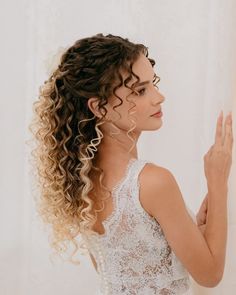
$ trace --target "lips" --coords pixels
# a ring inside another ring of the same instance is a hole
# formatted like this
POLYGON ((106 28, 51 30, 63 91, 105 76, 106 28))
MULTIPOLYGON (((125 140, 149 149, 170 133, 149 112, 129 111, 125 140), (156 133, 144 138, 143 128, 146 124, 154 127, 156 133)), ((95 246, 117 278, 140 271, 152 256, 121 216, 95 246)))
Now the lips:
POLYGON ((153 114, 151 116, 155 115, 161 112, 161 108, 160 110, 153 114))

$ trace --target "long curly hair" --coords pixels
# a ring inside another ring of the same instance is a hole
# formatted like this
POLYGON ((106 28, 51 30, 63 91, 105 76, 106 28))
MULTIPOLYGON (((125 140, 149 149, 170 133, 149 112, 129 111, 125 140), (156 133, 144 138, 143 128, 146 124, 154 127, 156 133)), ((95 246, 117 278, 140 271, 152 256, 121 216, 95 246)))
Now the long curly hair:
MULTIPOLYGON (((73 254, 84 247, 83 241, 81 245, 75 239, 79 234, 93 232, 92 228, 97 219, 97 211, 95 205, 96 187, 91 178, 92 171, 98 173, 99 189, 104 191, 101 195, 105 196, 105 192, 112 193, 101 183, 105 172, 94 164, 97 156, 97 148, 103 138, 103 134, 99 127, 104 122, 104 118, 107 112, 105 106, 113 95, 119 99, 120 103, 112 108, 118 108, 124 101, 116 94, 116 90, 123 85, 133 90, 127 84, 134 76, 139 80, 138 76, 132 71, 133 64, 138 58, 141 53, 145 54, 152 66, 156 65, 154 59, 148 58, 148 47, 141 44, 135 44, 127 39, 109 34, 105 36, 101 33, 77 41, 62 54, 59 65, 39 89, 39 99, 33 103, 33 118, 29 128, 33 136, 35 147, 31 152, 32 171, 35 175, 36 183, 39 192, 35 200, 37 210, 44 223, 51 226, 51 247, 56 250, 55 254, 67 252, 69 241, 75 246, 73 254), (101 118, 96 117, 86 104, 90 97, 97 97, 99 101, 99 110, 104 110, 101 118), (120 71, 122 69, 129 73, 128 78, 123 81, 120 71)), ((126 135, 132 140, 132 132, 135 128, 135 121, 130 118, 131 126, 126 135)), ((81 262, 70 260, 76 264, 81 262)))

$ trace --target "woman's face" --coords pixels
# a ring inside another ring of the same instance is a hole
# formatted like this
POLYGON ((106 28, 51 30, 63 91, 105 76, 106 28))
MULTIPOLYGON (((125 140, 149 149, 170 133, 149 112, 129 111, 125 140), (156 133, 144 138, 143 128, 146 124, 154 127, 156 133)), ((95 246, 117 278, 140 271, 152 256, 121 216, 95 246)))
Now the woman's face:
MULTIPOLYGON (((120 104, 120 101, 117 97, 113 96, 105 106, 107 110, 106 118, 112 121, 115 126, 122 130, 127 131, 136 124, 134 131, 140 132, 147 130, 155 130, 160 128, 162 124, 162 118, 160 118, 150 116, 162 109, 160 104, 166 99, 160 92, 155 84, 155 74, 152 66, 147 57, 142 53, 133 66, 133 72, 139 76, 140 82, 135 86, 134 91, 125 87, 124 85, 116 90, 116 94, 123 100, 123 104, 113 109, 114 106, 120 104), (118 111, 120 114, 121 118, 119 119, 118 111), (141 83, 146 81, 146 83, 141 83)), ((88 104, 93 111, 97 114, 95 110, 97 108, 92 104, 96 102, 90 97, 88 104)), ((131 80, 126 84, 130 87, 138 80, 133 76, 131 80)), ((129 75, 121 72, 124 81, 129 75)))

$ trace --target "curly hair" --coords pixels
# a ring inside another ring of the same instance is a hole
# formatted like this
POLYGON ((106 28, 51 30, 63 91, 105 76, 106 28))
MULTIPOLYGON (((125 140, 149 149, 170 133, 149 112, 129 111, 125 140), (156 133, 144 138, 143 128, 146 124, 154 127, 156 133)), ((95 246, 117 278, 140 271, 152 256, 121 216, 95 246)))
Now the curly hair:
MULTIPOLYGON (((33 170, 35 174, 36 184, 39 189, 39 197, 35 199, 37 210, 44 223, 51 226, 51 247, 58 253, 66 252, 70 241, 75 248, 73 255, 83 247, 83 243, 79 245, 75 238, 82 232, 90 233, 97 219, 97 211, 94 207, 95 186, 91 178, 92 171, 98 172, 100 189, 110 192, 102 183, 105 172, 94 164, 97 156, 97 147, 101 142, 103 134, 99 128, 107 112, 105 106, 113 94, 121 102, 112 108, 114 109, 120 106, 124 101, 116 94, 116 90, 123 85, 132 90, 127 84, 134 76, 139 80, 138 76, 132 71, 133 64, 138 58, 141 52, 148 57, 148 48, 142 44, 134 44, 126 38, 109 34, 105 36, 101 33, 77 41, 62 54, 59 65, 39 89, 39 99, 33 103, 33 118, 29 128, 33 135, 33 140, 37 146, 31 151, 33 170), (87 102, 90 97, 97 97, 99 101, 98 108, 106 113, 100 118, 96 117, 89 108, 87 102), (129 74, 128 78, 123 81, 120 69, 126 70, 129 74)), ((130 140, 134 141, 130 135, 135 128, 133 124, 127 133, 130 140)), ((148 58, 151 64, 155 65, 154 59, 148 58)), ((131 119, 131 123, 135 122, 131 119)))

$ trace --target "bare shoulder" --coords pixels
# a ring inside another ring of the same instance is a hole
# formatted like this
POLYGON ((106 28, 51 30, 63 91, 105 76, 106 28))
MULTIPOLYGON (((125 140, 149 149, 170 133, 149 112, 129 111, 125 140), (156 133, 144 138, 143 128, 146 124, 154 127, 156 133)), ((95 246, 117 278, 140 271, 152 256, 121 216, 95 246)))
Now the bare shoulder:
POLYGON ((140 179, 145 188, 153 188, 153 186, 157 187, 158 185, 162 186, 166 184, 170 181, 170 179, 174 180, 174 176, 169 169, 165 168, 166 167, 159 166, 153 163, 147 163, 144 168, 141 172, 139 177, 140 179))
POLYGON ((159 197, 158 190, 168 189, 171 181, 175 181, 175 177, 174 176, 169 169, 165 168, 166 167, 159 166, 153 163, 147 163, 142 170, 139 176, 139 180, 141 185, 140 192, 140 200, 145 210, 152 216, 155 216, 152 212, 153 196, 156 200, 159 197), (153 189, 155 193, 157 194, 153 193, 153 189))

